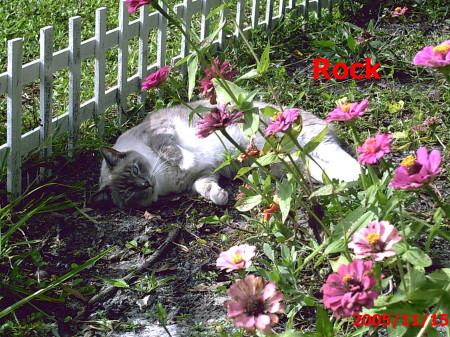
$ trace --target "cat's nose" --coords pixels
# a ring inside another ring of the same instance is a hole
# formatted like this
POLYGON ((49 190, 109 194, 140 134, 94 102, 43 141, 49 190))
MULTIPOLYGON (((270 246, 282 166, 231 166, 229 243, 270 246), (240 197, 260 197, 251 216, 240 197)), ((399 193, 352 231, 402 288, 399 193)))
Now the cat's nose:
POLYGON ((143 188, 146 189, 153 186, 151 184, 148 180, 143 180, 142 185, 143 188))

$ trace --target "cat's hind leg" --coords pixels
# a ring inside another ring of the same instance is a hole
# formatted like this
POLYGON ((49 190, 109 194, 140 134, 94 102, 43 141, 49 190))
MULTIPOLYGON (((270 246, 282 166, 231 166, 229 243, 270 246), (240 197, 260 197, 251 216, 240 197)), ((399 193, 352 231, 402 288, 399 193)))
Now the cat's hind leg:
POLYGON ((218 185, 218 176, 214 175, 209 175, 211 176, 201 177, 196 180, 193 185, 193 190, 195 191, 205 198, 205 199, 210 200, 214 203, 218 205, 223 205, 227 204, 228 200, 228 193, 218 185))
POLYGON ((341 148, 338 144, 332 143, 321 143, 311 154, 317 163, 317 164, 310 160, 309 163, 309 168, 311 176, 315 181, 323 182, 322 175, 324 169, 329 178, 347 182, 358 180, 360 172, 360 166, 356 160, 341 148))

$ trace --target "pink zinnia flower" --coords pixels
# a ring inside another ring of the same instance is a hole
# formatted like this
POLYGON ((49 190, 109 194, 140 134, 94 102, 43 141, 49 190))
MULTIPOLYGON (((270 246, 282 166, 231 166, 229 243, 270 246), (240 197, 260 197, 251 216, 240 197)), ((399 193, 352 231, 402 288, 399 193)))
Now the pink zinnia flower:
POLYGON ((356 258, 353 262, 347 265, 342 264, 339 268, 337 273, 330 274, 327 279, 326 283, 322 286, 324 307, 332 309, 337 319, 341 318, 341 316, 348 317, 361 312, 363 306, 370 309, 374 304, 374 300, 380 295, 377 291, 372 289, 376 284, 376 279, 372 272, 372 261, 364 261, 356 258))
POLYGON ((395 256, 395 251, 391 249, 395 243, 399 242, 403 238, 398 235, 398 230, 387 221, 371 221, 368 225, 368 227, 362 229, 353 234, 352 239, 348 246, 349 248, 353 249, 357 258, 373 257, 375 261, 380 261, 385 258, 395 256))
POLYGON ((254 333, 257 328, 264 334, 268 334, 273 333, 272 327, 278 323, 278 317, 276 314, 285 312, 285 307, 280 302, 283 297, 283 293, 277 292, 276 284, 272 281, 266 283, 262 277, 256 277, 253 275, 248 275, 245 279, 239 280, 228 289, 227 293, 235 301, 229 300, 225 301, 224 305, 227 311, 227 317, 231 319, 237 328, 244 327, 250 333, 254 333))
POLYGON ((148 4, 154 0, 125 0, 127 1, 123 1, 127 4, 129 13, 135 12, 138 8, 144 5, 148 4))
POLYGON ((392 18, 393 17, 396 17, 404 14, 408 9, 407 7, 402 7, 404 8, 398 7, 391 13, 392 18))
POLYGON ((227 110, 227 104, 219 105, 219 108, 214 108, 201 120, 196 123, 199 125, 199 130, 196 135, 200 138, 204 138, 216 131, 233 124, 238 123, 243 123, 244 121, 241 117, 243 116, 243 112, 235 112, 235 109, 230 110, 232 111, 227 110))
POLYGON ((218 78, 220 73, 225 79, 229 81, 233 81, 233 76, 237 75, 237 70, 233 70, 228 61, 224 61, 221 66, 219 59, 214 59, 214 63, 211 67, 204 70, 206 77, 200 80, 200 85, 199 89, 202 89, 201 96, 205 96, 209 99, 212 104, 215 104, 215 89, 212 80, 214 78, 218 78))
POLYGON ((378 134, 373 137, 367 138, 362 146, 358 146, 359 157, 357 161, 363 165, 370 164, 374 164, 387 153, 391 152, 390 151, 390 144, 392 140, 392 135, 378 134))
POLYGON ((169 75, 169 72, 170 66, 166 66, 162 68, 161 68, 152 74, 150 75, 143 81, 142 86, 142 90, 147 90, 152 89, 157 87, 165 81, 169 75))
POLYGON ((230 272, 234 270, 240 269, 244 269, 251 265, 251 260, 255 254, 256 247, 246 244, 231 247, 230 249, 224 252, 220 253, 219 257, 217 260, 216 265, 222 269, 226 269, 226 272, 230 272))
POLYGON ((364 109, 368 106, 369 102, 366 98, 360 103, 351 103, 340 105, 334 110, 328 114, 327 119, 326 117, 326 122, 339 121, 345 121, 353 119, 364 115, 364 109))
POLYGON ((439 150, 433 150, 428 154, 426 147, 422 147, 417 150, 417 159, 412 156, 408 156, 402 161, 401 166, 394 171, 395 175, 391 181, 390 186, 406 190, 418 188, 432 181, 439 174, 441 170, 439 167, 441 160, 441 154, 439 150))
POLYGON ((437 46, 428 46, 423 49, 416 54, 414 58, 413 65, 428 66, 426 67, 441 68, 450 66, 450 40, 447 40, 437 46))
POLYGON ((273 118, 273 120, 270 124, 265 130, 265 134, 268 135, 275 134, 282 131, 286 131, 294 121, 298 118, 300 111, 299 109, 286 109, 286 110, 282 112, 278 112, 273 118))

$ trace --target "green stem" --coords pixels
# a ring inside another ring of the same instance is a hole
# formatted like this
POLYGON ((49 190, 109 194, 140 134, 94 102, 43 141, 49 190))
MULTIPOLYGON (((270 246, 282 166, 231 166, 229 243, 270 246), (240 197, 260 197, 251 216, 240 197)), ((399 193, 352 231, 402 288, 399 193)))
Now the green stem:
MULTIPOLYGON (((358 153, 357 149, 359 144, 360 145, 362 144, 357 131, 353 120, 352 119, 349 123, 351 130, 352 136, 354 140, 354 142, 355 152, 358 153)), ((368 186, 366 179, 365 170, 363 166, 360 167, 361 173, 361 183, 364 190, 366 190, 368 186)))
MULTIPOLYGON (((407 238, 405 223, 404 222, 403 209, 402 204, 403 206, 403 201, 399 196, 397 192, 397 197, 399 200, 399 211, 400 221, 403 237, 403 241, 406 253, 409 249, 407 238)), ((406 265, 409 277, 408 291, 405 290, 406 294, 410 289, 411 291, 412 283, 411 267, 409 263, 409 262, 406 261, 406 265)), ((406 287, 406 283, 404 283, 405 285, 405 289, 406 287)), ((404 282, 404 278, 402 281, 404 282)))

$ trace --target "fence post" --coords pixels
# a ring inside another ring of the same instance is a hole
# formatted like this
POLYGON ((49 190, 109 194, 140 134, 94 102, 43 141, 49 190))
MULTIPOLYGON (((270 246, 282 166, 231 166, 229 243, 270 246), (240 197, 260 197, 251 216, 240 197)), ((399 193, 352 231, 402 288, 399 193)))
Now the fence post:
POLYGON ((80 104, 81 72, 81 52, 80 48, 81 42, 81 16, 77 16, 69 19, 69 101, 68 105, 69 123, 69 156, 72 157, 75 155, 75 145, 79 137, 79 114, 80 104))
POLYGON ((22 118, 22 76, 23 42, 21 38, 19 38, 8 41, 8 60, 7 71, 8 75, 7 116, 7 144, 10 149, 8 154, 7 169, 7 191, 11 193, 8 199, 12 200, 20 195, 21 191, 21 161, 22 163, 21 152, 22 118))
MULTIPOLYGON (((54 33, 52 25, 40 30, 40 145, 43 146, 41 153, 41 158, 44 158, 52 154, 52 104, 53 82, 52 64, 53 56, 53 41, 54 33)), ((50 169, 41 168, 41 174, 46 175, 52 174, 50 169)))
POLYGON ((252 29, 256 29, 259 25, 259 20, 260 10, 259 5, 260 7, 260 0, 253 0, 252 5, 252 29))
POLYGON ((266 26, 266 30, 270 30, 272 27, 273 10, 274 6, 274 0, 267 0, 266 11, 266 20, 265 18, 266 26))
MULTIPOLYGON (((243 25, 245 9, 245 0, 238 0, 236 6, 236 21, 238 26, 242 31, 243 29, 243 25)), ((234 40, 236 40, 239 38, 240 32, 239 34, 239 29, 236 27, 234 35, 234 40)))
MULTIPOLYGON (((150 29, 149 28, 149 6, 142 6, 140 10, 139 35, 139 47, 138 64, 139 82, 138 84, 141 88, 143 80, 148 76, 148 38, 150 29)), ((142 105, 139 112, 141 116, 145 116, 145 105, 147 97, 147 91, 140 91, 138 95, 138 102, 142 105)))
MULTIPOLYGON (((103 7, 96 10, 95 39, 96 37, 95 50, 95 82, 94 93, 95 97, 94 114, 94 119, 98 129, 99 136, 104 135, 104 112, 105 108, 104 104, 105 90, 106 57, 105 41, 106 39, 106 20, 107 8, 103 7)), ((119 63, 120 61, 120 47, 119 49, 119 63)), ((119 64, 119 70, 120 68, 120 62, 119 64)))
MULTIPOLYGON (((158 15, 158 37, 157 60, 157 64, 158 68, 164 67, 166 65, 167 37, 167 28, 168 22, 166 18, 160 13, 158 15)), ((165 11, 167 11, 167 6, 166 8, 165 4, 161 4, 161 8, 165 11)))
POLYGON ((119 5, 119 36, 118 43, 119 47, 118 52, 118 84, 117 107, 117 113, 118 121, 120 125, 124 123, 126 118, 127 106, 127 97, 126 93, 128 77, 128 61, 129 57, 128 52, 129 36, 129 14, 125 2, 121 1, 119 5))

